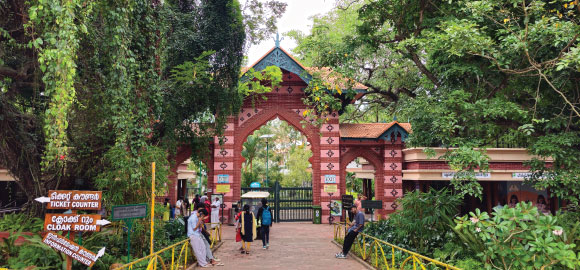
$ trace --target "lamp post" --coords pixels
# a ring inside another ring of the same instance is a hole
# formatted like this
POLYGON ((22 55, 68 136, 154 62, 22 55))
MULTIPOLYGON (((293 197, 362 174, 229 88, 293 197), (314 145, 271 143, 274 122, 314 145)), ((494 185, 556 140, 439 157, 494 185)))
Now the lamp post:
POLYGON ((266 140, 267 151, 266 160, 266 186, 269 187, 269 178, 268 174, 269 160, 269 138, 271 138, 275 135, 271 134, 268 134, 260 136, 260 138, 265 138, 266 140))

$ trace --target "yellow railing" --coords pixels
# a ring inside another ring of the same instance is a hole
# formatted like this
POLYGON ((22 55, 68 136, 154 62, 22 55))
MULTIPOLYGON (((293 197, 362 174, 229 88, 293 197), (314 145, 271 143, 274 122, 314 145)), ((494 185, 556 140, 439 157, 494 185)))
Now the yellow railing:
MULTIPOLYGON (((427 270, 426 266, 430 265, 438 267, 438 269, 455 270, 461 270, 461 269, 427 257, 389 243, 364 233, 359 233, 352 250, 356 253, 360 254, 361 258, 377 268, 390 270, 401 269, 411 269, 415 270, 419 267, 423 270, 427 270), (389 261, 387 252, 390 250, 390 263, 389 261), (400 263, 396 263, 398 259, 400 263)), ((343 224, 334 223, 334 241, 342 240, 343 241, 346 234, 346 226, 343 224)))
MULTIPOLYGON (((184 269, 187 267, 188 257, 188 253, 192 255, 191 245, 190 247, 189 239, 185 239, 181 241, 151 254, 145 257, 136 260, 130 263, 121 266, 114 269, 117 270, 127 269, 129 270, 146 267, 146 270, 157 270, 159 265, 162 270, 175 270, 184 269), (161 255, 164 253, 171 251, 171 258, 166 262, 161 255)), ((210 234, 210 247, 213 248, 216 244, 222 240, 222 229, 221 224, 218 223, 216 227, 209 230, 210 234)))

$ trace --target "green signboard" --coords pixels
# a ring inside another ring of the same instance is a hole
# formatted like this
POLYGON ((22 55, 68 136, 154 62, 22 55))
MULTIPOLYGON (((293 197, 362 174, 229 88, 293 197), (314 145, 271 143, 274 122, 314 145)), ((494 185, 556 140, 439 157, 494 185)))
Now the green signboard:
POLYGON ((112 207, 112 220, 116 221, 121 220, 133 219, 144 218, 147 216, 147 204, 132 204, 128 205, 120 205, 112 207))
POLYGON ((127 263, 130 263, 131 237, 132 227, 134 219, 145 218, 147 215, 147 204, 131 204, 127 205, 118 205, 112 207, 112 220, 116 221, 123 220, 126 224, 126 228, 128 233, 127 252, 127 263))

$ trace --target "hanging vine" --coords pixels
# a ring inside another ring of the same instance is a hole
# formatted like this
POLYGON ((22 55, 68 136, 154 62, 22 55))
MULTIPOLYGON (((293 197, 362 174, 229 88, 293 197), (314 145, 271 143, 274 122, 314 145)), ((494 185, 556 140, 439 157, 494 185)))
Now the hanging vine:
POLYGON ((77 18, 85 16, 90 10, 90 6, 80 7, 80 0, 62 0, 58 1, 48 0, 38 0, 33 2, 29 12, 30 23, 28 25, 33 37, 31 44, 38 52, 38 62, 43 73, 42 80, 45 86, 43 95, 48 98, 49 102, 44 114, 44 129, 46 144, 42 164, 44 170, 65 161, 69 152, 67 132, 69 112, 75 99, 75 79, 77 71, 77 66, 75 62, 79 41, 78 37, 79 31, 87 32, 86 26, 79 22, 77 18))

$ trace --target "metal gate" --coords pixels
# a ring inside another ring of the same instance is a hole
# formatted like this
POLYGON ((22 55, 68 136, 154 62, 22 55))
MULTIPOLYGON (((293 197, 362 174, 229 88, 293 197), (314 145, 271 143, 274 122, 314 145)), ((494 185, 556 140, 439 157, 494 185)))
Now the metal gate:
POLYGON ((241 188, 242 194, 251 191, 266 191, 270 193, 268 200, 273 210, 274 215, 273 217, 276 222, 305 221, 312 221, 312 187, 281 187, 279 182, 275 182, 274 187, 266 188, 241 188))

